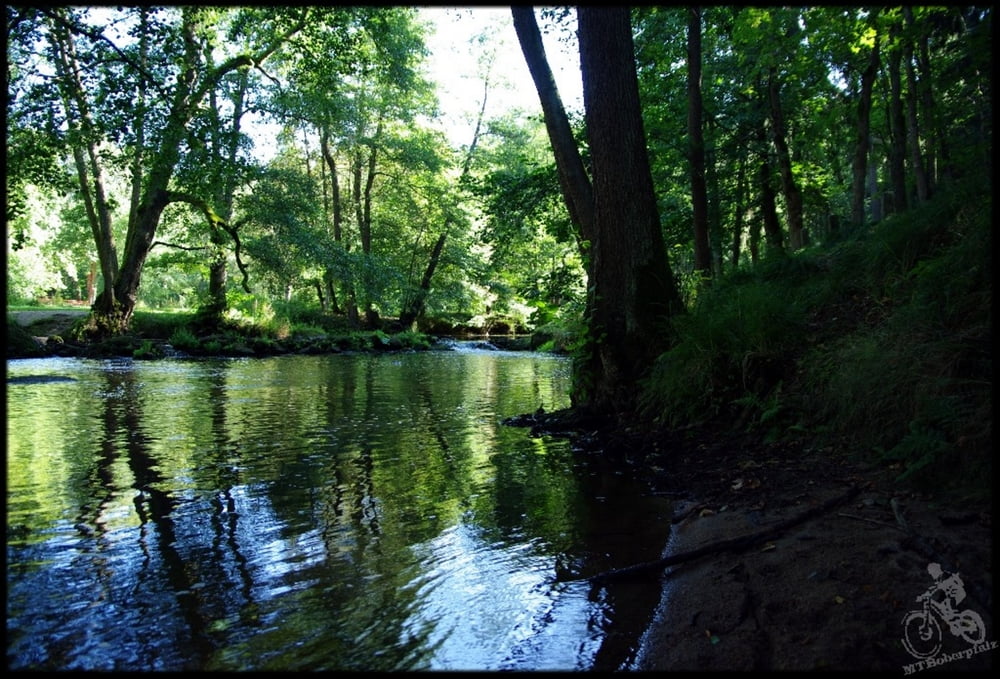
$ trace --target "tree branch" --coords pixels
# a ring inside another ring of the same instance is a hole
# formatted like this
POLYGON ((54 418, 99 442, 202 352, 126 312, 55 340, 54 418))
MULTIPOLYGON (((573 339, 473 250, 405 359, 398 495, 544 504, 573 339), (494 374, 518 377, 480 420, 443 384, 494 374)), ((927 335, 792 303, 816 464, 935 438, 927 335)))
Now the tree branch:
POLYGON ((65 18, 60 10, 54 7, 42 7, 36 9, 71 32, 86 36, 96 42, 106 43, 122 60, 136 70, 146 82, 158 92, 161 98, 167 99, 169 95, 159 84, 162 80, 154 77, 149 71, 121 49, 109 38, 98 31, 89 28, 65 18))
POLYGON ((194 251, 207 250, 208 248, 204 246, 185 246, 157 240, 150 245, 150 250, 151 250, 158 245, 188 251, 194 251))
POLYGON ((608 571, 591 576, 586 579, 593 584, 602 584, 621 579, 649 574, 667 567, 692 560, 706 555, 726 551, 740 551, 774 537, 781 532, 815 517, 848 500, 860 491, 859 486, 851 486, 847 491, 801 513, 754 534, 718 541, 690 551, 678 553, 653 562, 648 562, 608 571))
POLYGON ((165 202, 168 204, 172 202, 185 202, 201 210, 212 228, 220 228, 233 238, 235 245, 234 252, 237 265, 242 275, 241 285, 247 293, 252 293, 249 283, 249 276, 247 267, 240 257, 242 246, 238 234, 238 228, 243 225, 241 221, 231 225, 227 224, 225 220, 218 216, 206 200, 192 194, 181 192, 168 192, 165 202))

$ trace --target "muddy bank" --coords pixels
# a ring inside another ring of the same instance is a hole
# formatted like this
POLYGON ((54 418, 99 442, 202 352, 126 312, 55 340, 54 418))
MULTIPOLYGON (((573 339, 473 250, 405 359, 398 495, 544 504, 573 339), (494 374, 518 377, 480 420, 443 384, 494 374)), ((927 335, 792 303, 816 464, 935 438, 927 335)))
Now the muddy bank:
POLYGON ((995 652, 988 645, 996 640, 992 612, 992 511, 988 500, 920 494, 893 481, 899 470, 860 463, 834 451, 812 451, 802 446, 732 442, 732 447, 704 445, 663 465, 661 488, 675 497, 674 527, 663 556, 675 555, 744 536, 759 534, 808 513, 810 518, 763 540, 694 559, 662 570, 662 597, 628 670, 759 671, 763 670, 912 671, 922 659, 948 660, 948 668, 960 671, 992 669, 995 652), (916 599, 935 583, 927 566, 938 562, 946 572, 957 573, 965 591, 955 611, 970 611, 984 622, 982 633, 955 634, 942 622, 938 648, 933 639, 915 642, 917 655, 907 648, 904 621, 909 612, 923 608, 916 599), (817 513, 824 502, 832 505, 817 513))

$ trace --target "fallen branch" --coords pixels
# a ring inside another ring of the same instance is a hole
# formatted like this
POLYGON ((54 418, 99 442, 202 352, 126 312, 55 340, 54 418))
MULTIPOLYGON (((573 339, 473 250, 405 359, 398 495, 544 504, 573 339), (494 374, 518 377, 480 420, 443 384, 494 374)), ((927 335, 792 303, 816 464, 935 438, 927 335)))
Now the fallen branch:
POLYGON ((728 551, 740 551, 772 538, 781 532, 815 517, 848 500, 858 493, 860 488, 852 485, 845 493, 841 494, 786 520, 781 521, 762 531, 749 535, 718 541, 690 551, 678 553, 658 560, 603 572, 586 578, 593 584, 605 584, 609 582, 651 573, 673 565, 689 561, 710 554, 728 551))
POLYGON ((838 512, 837 516, 867 522, 876 525, 904 532, 907 531, 899 526, 876 520, 842 512, 838 512))

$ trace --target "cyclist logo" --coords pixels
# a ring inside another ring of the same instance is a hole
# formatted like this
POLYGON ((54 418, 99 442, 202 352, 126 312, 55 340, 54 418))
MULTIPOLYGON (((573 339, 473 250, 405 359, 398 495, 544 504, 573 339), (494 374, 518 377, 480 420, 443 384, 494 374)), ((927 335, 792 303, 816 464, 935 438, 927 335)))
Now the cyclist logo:
POLYGON ((958 637, 973 645, 981 644, 985 638, 985 626, 980 615, 973 610, 957 610, 956 608, 966 597, 964 585, 958 573, 945 573, 939 563, 930 563, 926 569, 936 582, 915 600, 923 605, 920 610, 909 611, 903 618, 904 632, 902 642, 906 650, 917 659, 934 658, 941 651, 943 638, 942 621, 953 636, 958 637))

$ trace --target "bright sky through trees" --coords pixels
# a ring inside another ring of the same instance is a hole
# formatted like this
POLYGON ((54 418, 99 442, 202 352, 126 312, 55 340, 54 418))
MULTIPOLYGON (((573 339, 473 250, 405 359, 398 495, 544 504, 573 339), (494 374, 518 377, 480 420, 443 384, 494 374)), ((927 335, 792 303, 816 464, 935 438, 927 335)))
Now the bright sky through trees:
MULTIPOLYGON (((482 96, 484 67, 479 64, 495 52, 497 58, 492 70, 486 115, 492 118, 515 108, 533 114, 541 114, 539 100, 514 30, 509 6, 497 7, 436 6, 420 8, 421 17, 434 27, 427 39, 429 54, 427 65, 429 75, 438 85, 442 116, 438 123, 446 133, 451 144, 456 148, 470 144, 482 96)), ((582 111, 582 83, 573 21, 574 35, 545 33, 545 23, 539 19, 547 56, 564 105, 568 111, 582 111), (571 39, 569 45, 559 40, 571 39)), ((276 152, 269 140, 277 139, 278 126, 255 120, 247 125, 254 129, 258 156, 266 160, 276 152)))
MULTIPOLYGON (((487 117, 495 116, 512 109, 519 109, 532 113, 540 113, 540 104, 513 27, 510 7, 430 7, 421 9, 421 16, 435 26, 435 32, 428 39, 430 75, 440 86, 439 94, 445 127, 452 145, 470 144, 475 118, 482 99, 484 66, 479 64, 495 51, 496 61, 492 70, 491 85, 487 101, 487 117)), ((564 104, 568 110, 582 110, 582 84, 574 35, 572 45, 561 44, 556 33, 544 34, 545 24, 540 20, 547 56, 564 104)))

